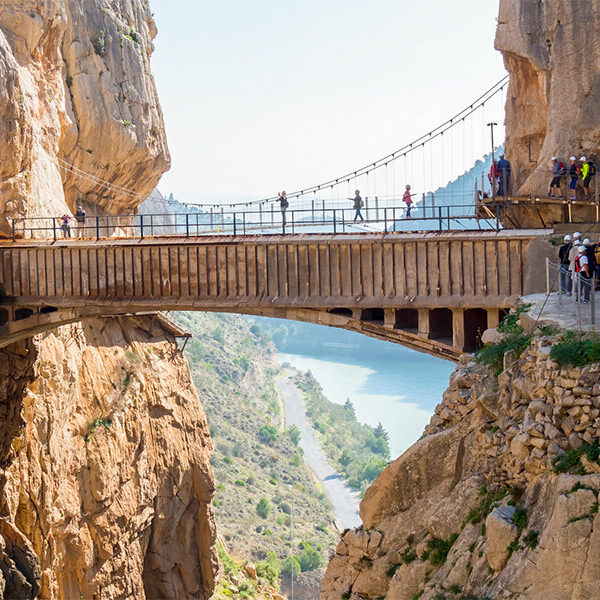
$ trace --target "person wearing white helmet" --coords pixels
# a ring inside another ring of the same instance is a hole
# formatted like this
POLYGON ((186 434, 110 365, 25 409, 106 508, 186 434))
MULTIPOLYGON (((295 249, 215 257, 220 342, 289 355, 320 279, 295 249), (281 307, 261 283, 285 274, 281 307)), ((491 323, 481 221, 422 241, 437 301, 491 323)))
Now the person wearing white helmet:
POLYGON ((412 196, 416 194, 411 194, 410 189, 411 191, 411 187, 410 185, 406 185, 405 187, 405 191, 403 195, 402 199, 405 203, 407 207, 406 218, 412 218, 411 215, 411 210, 413 202, 412 201, 412 196))
POLYGON ((574 232, 572 236, 572 244, 571 248, 569 252, 569 270, 571 273, 571 279, 573 283, 575 280, 574 276, 575 270, 575 260, 577 256, 577 250, 580 244, 580 240, 581 236, 580 232, 574 232))
POLYGON ((562 161, 558 160, 556 156, 552 156, 552 179, 550 183, 549 197, 554 197, 562 199, 561 184, 561 180, 565 173, 565 167, 562 161), (558 195, 555 193, 558 192, 558 195))
POLYGON ((572 289, 572 281, 569 255, 572 248, 572 236, 568 234, 564 236, 564 243, 559 250, 560 272, 560 280, 562 293, 570 296, 572 289))
POLYGON ((591 242, 590 238, 585 238, 583 241, 583 245, 585 249, 588 262, 589 274, 590 278, 592 278, 596 270, 595 250, 595 246, 591 242))
POLYGON ((571 156, 569 160, 570 160, 569 174, 570 178, 569 186, 570 194, 570 200, 577 200, 576 190, 577 182, 579 175, 580 170, 575 156, 571 156))
POLYGON ((577 296, 577 301, 584 303, 589 303, 591 283, 591 275, 588 258, 586 252, 586 247, 582 245, 578 247, 577 254, 575 261, 575 269, 579 282, 578 288, 580 293, 577 296))
POLYGON ((586 156, 582 156, 580 160, 582 164, 580 169, 582 180, 583 189, 586 199, 589 199, 590 191, 590 185, 592 178, 596 172, 596 167, 592 160, 588 160, 586 156))

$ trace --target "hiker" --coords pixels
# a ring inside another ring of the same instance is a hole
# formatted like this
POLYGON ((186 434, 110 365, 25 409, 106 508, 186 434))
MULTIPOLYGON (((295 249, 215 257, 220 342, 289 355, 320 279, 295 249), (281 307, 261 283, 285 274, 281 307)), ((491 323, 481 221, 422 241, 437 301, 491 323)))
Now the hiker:
POLYGON ((491 187, 491 193, 493 197, 497 193, 499 181, 500 173, 498 169, 497 162, 496 160, 493 160, 488 174, 488 179, 490 183, 491 187))
POLYGON ((355 198, 347 198, 353 201, 353 208, 355 211, 354 222, 356 222, 359 217, 361 221, 365 221, 361 213, 361 208, 364 207, 364 202, 361 197, 359 190, 355 190, 355 198))
POLYGON ((572 285, 572 278, 570 268, 570 261, 569 256, 572 246, 572 236, 568 234, 564 236, 564 244, 559 248, 560 271, 560 278, 561 292, 569 296, 571 295, 572 285))
POLYGON ((558 160, 556 156, 552 156, 551 160, 552 162, 552 179, 550 184, 549 197, 562 199, 563 198, 561 190, 561 179, 564 175, 566 170, 564 164, 558 160), (555 193, 555 187, 558 192, 558 197, 555 193))
POLYGON ((574 232, 572 236, 571 248, 569 252, 569 269, 572 283, 572 287, 576 284, 575 275, 575 260, 577 256, 577 252, 578 248, 581 244, 581 236, 580 232, 574 232))
POLYGON ((577 200, 576 191, 577 182, 579 175, 580 170, 575 156, 571 156, 569 160, 570 160, 569 174, 570 178, 569 186, 570 194, 570 200, 577 200))
POLYGON ((589 199, 590 189, 590 184, 593 176, 595 175, 596 171, 595 165, 592 161, 587 159, 585 155, 580 158, 582 164, 580 170, 581 175, 584 194, 587 200, 589 199))
POLYGON ((583 240, 583 245, 585 248, 588 261, 589 273, 590 278, 594 278, 593 277, 596 271, 596 267, 597 265, 595 257, 595 247, 591 243, 591 239, 587 238, 583 240))
POLYGON ((406 218, 411 218, 412 198, 413 194, 410 193, 411 187, 410 185, 406 185, 404 194, 403 195, 402 199, 405 203, 407 207, 406 218))
POLYGON ((581 245, 578 249, 578 254, 575 260, 575 270, 579 279, 577 301, 583 303, 589 303, 590 294, 591 276, 589 269, 588 259, 585 246, 581 245))
POLYGON ((289 203, 287 199, 287 195, 285 191, 278 194, 278 198, 276 201, 280 203, 280 207, 282 216, 282 222, 284 230, 286 225, 286 211, 289 206, 289 203))
POLYGON ((77 238, 80 239, 84 237, 85 229, 85 222, 86 212, 81 205, 78 205, 75 217, 77 224, 77 238))
POLYGON ((594 255, 596 266, 596 285, 597 289, 600 289, 600 237, 598 243, 594 245, 594 255))
POLYGON ((60 217, 60 218, 62 222, 60 227, 63 232, 63 236, 64 238, 71 237, 71 226, 70 224, 71 220, 71 216, 65 213, 64 215, 60 217))
POLYGON ((510 184, 511 166, 509 161, 505 158, 505 154, 501 153, 499 156, 499 160, 497 166, 499 173, 499 184, 498 195, 503 196, 508 195, 510 184))

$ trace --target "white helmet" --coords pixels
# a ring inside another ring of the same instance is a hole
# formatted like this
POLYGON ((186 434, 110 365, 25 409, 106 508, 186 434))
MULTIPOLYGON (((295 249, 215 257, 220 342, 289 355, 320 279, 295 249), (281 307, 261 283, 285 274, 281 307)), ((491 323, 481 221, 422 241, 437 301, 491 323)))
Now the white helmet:
POLYGON ((574 238, 578 238, 578 240, 581 236, 581 233, 579 232, 574 232, 573 237, 574 238))
POLYGON ((553 161, 557 160, 556 156, 552 156, 551 159, 553 161))
POLYGON ((586 162, 584 161, 588 161, 587 160, 586 156, 582 156, 580 159, 580 160, 586 162))
POLYGON ((570 159, 571 161, 575 162, 577 160, 575 156, 571 156, 570 159))
POLYGON ((571 242, 572 238, 573 237, 569 234, 568 234, 564 236, 564 242, 566 243, 571 242))
POLYGON ((586 246, 590 246, 591 242, 589 238, 585 238, 583 241, 583 245, 586 246))
POLYGON ((586 248, 583 246, 579 246, 578 248, 578 252, 580 253, 584 253, 586 252, 586 248))

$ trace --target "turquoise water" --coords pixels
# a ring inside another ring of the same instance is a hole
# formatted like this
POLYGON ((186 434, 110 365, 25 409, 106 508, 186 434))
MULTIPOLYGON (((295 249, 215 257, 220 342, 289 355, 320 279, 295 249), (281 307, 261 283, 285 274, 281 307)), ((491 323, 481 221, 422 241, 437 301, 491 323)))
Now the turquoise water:
POLYGON ((320 332, 329 328, 318 326, 318 335, 306 336, 307 325, 303 323, 301 340, 296 339, 294 335, 288 341, 287 347, 278 353, 279 363, 288 362, 302 371, 310 370, 322 387, 325 394, 330 401, 342 404, 349 398, 354 405, 357 419, 374 426, 380 421, 390 434, 392 458, 400 454, 420 437, 436 406, 440 401, 454 367, 453 363, 439 359, 387 342, 372 339, 352 332, 336 331, 335 342, 327 341, 328 334, 320 332))

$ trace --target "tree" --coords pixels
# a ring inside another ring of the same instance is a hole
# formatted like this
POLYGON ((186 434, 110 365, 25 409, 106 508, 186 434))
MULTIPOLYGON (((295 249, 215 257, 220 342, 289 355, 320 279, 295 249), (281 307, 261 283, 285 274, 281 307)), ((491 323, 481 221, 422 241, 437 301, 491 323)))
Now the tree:
POLYGON ((294 446, 298 446, 301 437, 301 433, 299 429, 296 425, 292 425, 288 428, 287 432, 294 446))
POLYGON ((368 437, 366 441, 366 445, 370 448, 373 453, 378 454, 386 458, 389 457, 389 447, 387 441, 382 437, 378 437, 371 433, 368 437))
POLYGON ((281 561, 273 551, 267 551, 265 560, 257 563, 256 566, 256 570, 259 577, 263 577, 273 584, 276 582, 281 571, 281 561))
POLYGON ((300 564, 295 556, 289 556, 284 559, 283 564, 280 574, 290 576, 292 573, 295 577, 300 574, 301 570, 300 564))
POLYGON ((322 565, 323 561, 321 554, 317 550, 313 548, 311 544, 307 542, 302 542, 303 547, 298 559, 301 571, 304 572, 318 569, 322 565))
POLYGON ((348 411, 355 415, 355 410, 353 404, 349 398, 347 398, 344 404, 344 408, 348 411))
POLYGON ((277 430, 274 426, 270 425, 265 425, 260 428, 258 435, 260 440, 264 443, 268 445, 272 445, 277 439, 278 435, 277 430))
POLYGON ((338 460, 339 464, 343 467, 345 467, 352 462, 352 456, 348 450, 344 449, 338 460))
POLYGON ((374 480, 388 464, 383 460, 378 457, 372 457, 361 465, 358 477, 360 481, 365 481, 370 482, 374 480))
POLYGON ((270 505, 268 501, 265 497, 261 497, 256 507, 256 513, 261 517, 265 519, 267 518, 271 509, 270 505))
POLYGON ((381 423, 382 422, 378 422, 378 424, 376 427, 373 432, 375 436, 381 438, 385 439, 388 443, 389 445, 389 434, 384 428, 381 423))

